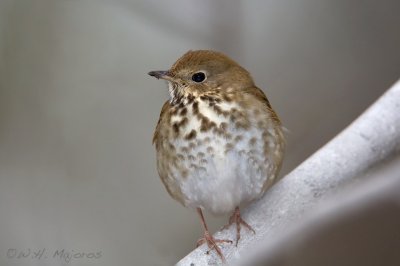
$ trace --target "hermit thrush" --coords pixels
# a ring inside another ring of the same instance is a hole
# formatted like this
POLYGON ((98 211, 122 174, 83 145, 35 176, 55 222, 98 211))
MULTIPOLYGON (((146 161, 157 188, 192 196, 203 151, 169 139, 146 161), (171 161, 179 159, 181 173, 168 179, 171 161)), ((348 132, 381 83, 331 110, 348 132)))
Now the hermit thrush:
POLYGON ((170 99, 163 105, 153 139, 157 154, 157 166, 160 177, 170 195, 185 206, 196 209, 200 217, 205 232, 198 244, 205 242, 211 249, 215 249, 224 262, 224 257, 217 243, 232 241, 215 239, 209 232, 203 216, 202 209, 215 214, 223 214, 233 212, 228 225, 235 224, 237 229, 236 246, 240 238, 241 225, 256 233, 240 216, 239 205, 248 203, 260 197, 277 179, 282 160, 285 143, 281 123, 265 95, 255 84, 249 73, 234 61, 222 53, 205 50, 188 52, 178 59, 168 71, 150 71, 149 75, 168 81, 170 99))

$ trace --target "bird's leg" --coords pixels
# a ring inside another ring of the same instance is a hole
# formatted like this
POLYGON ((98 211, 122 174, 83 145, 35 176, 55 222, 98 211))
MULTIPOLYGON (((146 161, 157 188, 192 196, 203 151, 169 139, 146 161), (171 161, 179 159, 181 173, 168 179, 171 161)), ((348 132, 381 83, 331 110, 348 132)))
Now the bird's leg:
POLYGON ((218 247, 217 243, 232 243, 232 241, 230 240, 220 239, 216 239, 210 234, 207 226, 201 209, 197 207, 197 211, 200 217, 204 230, 204 237, 198 240, 197 243, 197 247, 203 244, 203 243, 207 243, 208 246, 210 250, 207 253, 212 250, 215 249, 215 250, 223 262, 224 263, 226 262, 225 258, 222 253, 221 249, 218 247))
POLYGON ((237 247, 240 238, 240 234, 241 226, 242 225, 255 234, 255 230, 246 222, 241 218, 239 207, 236 207, 233 213, 230 217, 229 219, 229 223, 222 228, 222 230, 224 230, 234 223, 236 224, 236 233, 237 237, 236 241, 236 245, 237 247))

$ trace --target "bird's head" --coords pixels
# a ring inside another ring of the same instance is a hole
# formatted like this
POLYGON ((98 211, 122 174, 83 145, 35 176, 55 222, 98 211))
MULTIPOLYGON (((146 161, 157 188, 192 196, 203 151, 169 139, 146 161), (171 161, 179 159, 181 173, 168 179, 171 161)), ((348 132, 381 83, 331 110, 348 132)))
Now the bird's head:
POLYGON ((208 50, 198 50, 194 51, 189 51, 176 61, 170 69, 166 71, 152 71, 148 74, 159 79, 163 79, 168 81, 170 94, 172 103, 176 102, 183 98, 191 95, 196 97, 212 93, 217 94, 228 89, 233 90, 238 90, 254 86, 254 83, 248 71, 243 68, 234 61, 222 53, 208 50))

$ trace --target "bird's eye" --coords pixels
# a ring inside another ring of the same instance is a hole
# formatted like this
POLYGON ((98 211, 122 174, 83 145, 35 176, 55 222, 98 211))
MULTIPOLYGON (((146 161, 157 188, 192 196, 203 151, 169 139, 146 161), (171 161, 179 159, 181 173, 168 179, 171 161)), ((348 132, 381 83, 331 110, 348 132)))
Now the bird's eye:
POLYGON ((206 77, 205 73, 201 72, 197 72, 192 75, 192 80, 197 83, 199 83, 203 82, 206 78, 206 77))

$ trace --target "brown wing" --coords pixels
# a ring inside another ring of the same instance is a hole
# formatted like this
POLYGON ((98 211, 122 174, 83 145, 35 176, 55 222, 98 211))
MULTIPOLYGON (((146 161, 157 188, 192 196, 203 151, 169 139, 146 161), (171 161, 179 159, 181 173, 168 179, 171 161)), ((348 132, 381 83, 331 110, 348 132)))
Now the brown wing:
POLYGON ((265 94, 262 90, 255 86, 253 87, 251 87, 244 89, 244 92, 252 95, 259 100, 265 104, 266 106, 271 112, 272 119, 274 119, 278 124, 282 124, 281 123, 277 115, 273 109, 268 99, 265 94))
POLYGON ((163 118, 167 113, 171 106, 169 102, 170 101, 166 101, 163 106, 161 110, 159 119, 153 135, 152 143, 155 144, 159 138, 160 136, 160 125, 163 118))

